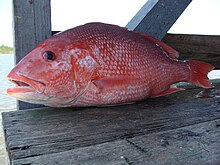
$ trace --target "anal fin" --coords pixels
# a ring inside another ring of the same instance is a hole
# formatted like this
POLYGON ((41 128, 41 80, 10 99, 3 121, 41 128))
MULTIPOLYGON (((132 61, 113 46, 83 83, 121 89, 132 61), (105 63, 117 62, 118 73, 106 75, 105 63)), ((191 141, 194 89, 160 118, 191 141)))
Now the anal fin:
POLYGON ((180 91, 184 90, 186 89, 174 87, 171 86, 170 88, 162 92, 151 96, 152 97, 158 97, 170 94, 180 91))

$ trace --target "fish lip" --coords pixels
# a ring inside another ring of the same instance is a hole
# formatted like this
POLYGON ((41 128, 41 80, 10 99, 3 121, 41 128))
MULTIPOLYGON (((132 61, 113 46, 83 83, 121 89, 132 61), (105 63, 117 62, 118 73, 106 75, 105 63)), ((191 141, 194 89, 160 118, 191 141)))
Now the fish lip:
POLYGON ((7 89, 7 93, 9 94, 9 93, 26 92, 34 92, 43 93, 45 89, 46 85, 44 83, 37 80, 34 80, 25 76, 17 74, 13 74, 9 73, 9 75, 7 77, 8 80, 16 85, 16 87, 10 88, 7 89))

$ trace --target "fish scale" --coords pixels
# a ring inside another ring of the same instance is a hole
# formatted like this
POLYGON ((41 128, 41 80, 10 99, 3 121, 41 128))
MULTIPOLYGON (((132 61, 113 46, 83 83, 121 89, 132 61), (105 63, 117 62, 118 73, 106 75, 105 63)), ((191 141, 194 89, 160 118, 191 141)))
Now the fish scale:
MULTIPOLYGON (((100 42, 100 38, 91 41, 94 45, 96 40, 100 44, 95 46, 102 48, 98 50, 101 52, 100 56, 104 60, 106 59, 105 56, 111 56, 116 57, 112 59, 118 67, 114 68, 119 70, 116 71, 116 76, 121 76, 120 72, 121 68, 124 72, 125 71, 122 66, 122 69, 118 63, 119 59, 118 58, 117 49, 116 52, 113 48, 109 48, 110 45, 117 45, 123 42, 122 48, 123 46, 122 53, 125 58, 127 54, 131 55, 121 61, 128 61, 127 66, 124 66, 125 68, 129 67, 131 68, 130 72, 126 72, 124 73, 134 77, 140 77, 140 80, 137 80, 141 83, 148 81, 145 85, 146 86, 153 83, 155 87, 162 85, 161 80, 157 77, 161 77, 166 80, 167 73, 170 73, 170 70, 163 72, 163 74, 158 74, 157 70, 153 66, 151 71, 147 65, 151 65, 158 66, 152 61, 148 60, 147 55, 157 54, 159 50, 163 52, 159 54, 164 54, 163 50, 158 49, 157 51, 150 52, 148 51, 144 52, 145 48, 141 47, 141 49, 136 48, 130 43, 132 39, 124 35, 123 34, 122 38, 117 37, 114 41, 114 38, 112 39, 116 44, 109 43, 108 38, 110 38, 108 35, 114 36, 114 34, 109 33, 103 35, 107 35, 107 39, 104 43, 107 46, 103 46, 102 42, 100 42), (152 75, 152 80, 148 80, 150 76, 143 76, 145 75, 152 75), (146 73, 146 71, 149 72, 150 73, 146 73), (130 56, 133 55, 134 57, 130 56), (142 54, 139 53, 142 52, 142 54)), ((131 99, 129 91, 130 90, 124 89, 120 86, 116 87, 116 88, 106 92, 102 92, 99 99, 95 99, 102 103, 101 99, 106 100, 101 104, 111 104, 115 102, 121 102, 117 100, 125 100, 125 102, 133 101, 137 99, 137 98, 142 99, 149 96, 149 91, 151 90, 146 90, 142 88, 142 90, 138 90, 140 84, 136 82, 132 84, 134 88, 133 87, 132 93, 133 95, 131 99), (117 91, 122 90, 128 91, 123 94, 117 91)), ((101 70, 100 68, 101 76, 106 77, 113 76, 115 75, 108 74, 107 69, 108 71, 110 62, 106 60, 101 70), (104 70, 102 73, 102 69, 104 70)), ((168 88, 171 83, 170 82, 160 89, 164 89, 168 88)), ((80 97, 82 98, 78 100, 84 100, 88 97, 92 97, 85 95, 85 97, 80 97)), ((140 43, 136 42, 136 44, 144 45, 141 41, 140 43)), ((95 100, 92 100, 90 104, 94 104, 95 100)), ((163 55, 161 58, 169 58, 163 55)), ((176 65, 176 69, 181 65, 176 65)), ((99 31, 98 33, 104 34, 99 31)), ((90 89, 86 92, 89 93, 90 89)), ((99 104, 98 102, 94 105, 99 104)), ((168 59, 171 61, 173 59, 168 59)), ((150 48, 145 49, 149 50, 150 48)), ((158 62, 157 60, 154 61, 158 62)), ((161 91, 157 92, 160 93, 161 91)), ((129 31, 124 31, 127 32, 129 31)), ((95 35, 90 35, 93 36, 95 35)))
POLYGON ((209 89, 211 85, 207 77, 207 73, 215 68, 207 63, 196 61, 182 61, 177 59, 178 53, 172 48, 158 40, 145 34, 137 33, 115 25, 100 23, 89 23, 68 30, 48 38, 31 51, 8 75, 8 79, 17 84, 20 88, 8 88, 7 93, 21 100, 33 103, 40 103, 45 105, 58 107, 75 106, 99 106, 125 104, 131 103, 151 97, 157 97, 169 94, 184 89, 172 87, 173 83, 184 81, 209 89), (27 85, 21 86, 22 83, 16 83, 20 81, 27 85), (40 92, 37 87, 39 83, 40 92), (37 70, 36 66, 41 68, 37 70))

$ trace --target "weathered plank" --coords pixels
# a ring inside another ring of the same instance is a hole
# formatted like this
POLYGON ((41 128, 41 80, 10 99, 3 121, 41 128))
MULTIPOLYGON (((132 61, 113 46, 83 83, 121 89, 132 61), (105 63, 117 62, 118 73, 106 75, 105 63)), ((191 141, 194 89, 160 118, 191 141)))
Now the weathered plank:
POLYGON ((156 38, 161 40, 166 34, 167 32, 175 22, 188 5, 190 4, 192 0, 171 0, 173 1, 167 0, 148 0, 147 2, 140 10, 131 20, 126 26, 128 29, 148 34, 156 38))
MULTIPOLYGON (((16 58, 16 63, 17 63, 40 42, 45 39, 49 36, 51 35, 51 19, 50 4, 50 0, 40 0, 42 1, 34 0, 13 0, 13 4, 14 24, 14 43, 16 58)), ((40 107, 38 106, 22 102, 18 101, 18 109, 26 109, 36 107, 40 107)))
POLYGON ((74 149, 58 153, 37 156, 13 161, 14 165, 26 164, 37 165, 48 164, 46 165, 63 164, 79 164, 110 165, 126 165, 130 164, 141 165, 166 165, 177 164, 188 165, 219 164, 220 162, 220 144, 219 140, 220 136, 220 119, 212 121, 201 123, 172 130, 156 133, 119 140, 91 146, 74 149))
MULTIPOLYGON (((36 156, 46 155, 74 150, 107 142, 112 142, 120 140, 148 134, 177 128, 199 123, 213 120, 220 119, 220 107, 219 96, 214 98, 199 99, 194 96, 202 89, 200 88, 190 88, 187 90, 174 94, 154 99, 150 99, 130 105, 113 107, 91 108, 56 108, 36 109, 24 111, 19 111, 3 113, 3 124, 4 128, 8 153, 12 162, 24 160, 29 157, 33 157, 33 161, 36 156)), ((218 90, 220 87, 220 83, 215 84, 218 90)), ((91 159, 99 159, 96 157, 92 157, 91 159)), ((124 144, 119 144, 115 143, 115 145, 123 145, 124 144)))
POLYGON ((162 41, 166 43, 178 51, 179 51, 180 55, 180 59, 186 59, 199 60, 207 62, 212 64, 217 68, 215 69, 220 69, 220 36, 200 35, 179 34, 167 34, 163 39, 162 41))

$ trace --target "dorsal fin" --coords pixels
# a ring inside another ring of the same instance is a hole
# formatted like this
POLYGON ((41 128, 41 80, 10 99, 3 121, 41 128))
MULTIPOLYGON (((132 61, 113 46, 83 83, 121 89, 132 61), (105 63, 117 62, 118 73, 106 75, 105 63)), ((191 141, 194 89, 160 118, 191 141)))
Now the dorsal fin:
POLYGON ((141 35, 157 44, 159 46, 165 51, 166 51, 169 56, 173 58, 178 58, 179 57, 179 53, 171 47, 159 40, 155 38, 145 34, 141 34, 141 35))

